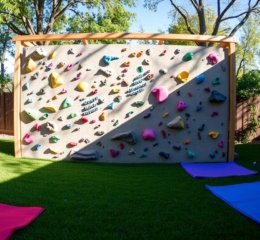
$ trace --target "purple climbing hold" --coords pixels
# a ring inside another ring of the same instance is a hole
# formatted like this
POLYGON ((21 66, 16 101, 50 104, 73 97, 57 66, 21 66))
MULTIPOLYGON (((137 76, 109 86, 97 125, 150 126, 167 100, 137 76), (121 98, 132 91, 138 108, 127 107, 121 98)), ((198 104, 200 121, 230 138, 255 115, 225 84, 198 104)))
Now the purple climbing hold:
POLYGON ((145 140, 154 141, 156 138, 156 134, 154 130, 152 129, 144 129, 142 133, 142 138, 145 140))
POLYGON ((71 70, 73 65, 71 64, 67 65, 67 67, 65 69, 65 71, 70 71, 71 70))
POLYGON ((176 107, 178 111, 182 111, 186 109, 187 107, 186 103, 182 100, 179 100, 177 103, 176 107))
POLYGON ((162 86, 160 87, 156 87, 152 89, 151 93, 155 96, 156 100, 157 103, 161 103, 165 101, 168 97, 169 94, 167 88, 166 88, 162 86))
POLYGON ((219 149, 220 148, 224 148, 224 141, 222 139, 218 144, 219 149))
POLYGON ((219 58, 217 54, 213 52, 211 53, 207 56, 207 58, 208 62, 212 65, 214 65, 218 63, 219 62, 219 58))
POLYGON ((109 149, 109 150, 111 157, 116 158, 120 153, 120 151, 113 149, 109 149))

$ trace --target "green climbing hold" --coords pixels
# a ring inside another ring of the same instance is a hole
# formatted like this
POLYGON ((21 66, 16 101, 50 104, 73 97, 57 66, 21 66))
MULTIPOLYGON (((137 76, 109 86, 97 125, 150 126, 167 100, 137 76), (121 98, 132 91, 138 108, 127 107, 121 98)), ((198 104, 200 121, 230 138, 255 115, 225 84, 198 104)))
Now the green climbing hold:
POLYGON ((74 118, 78 115, 76 113, 73 113, 69 114, 68 118, 70 119, 73 118, 74 118))
POLYGON ((118 96, 114 98, 114 102, 120 103, 122 100, 122 96, 118 96))
POLYGON ((135 107, 140 107, 144 105, 144 101, 136 101, 131 105, 135 107))
POLYGON ((212 85, 219 85, 220 83, 220 78, 219 77, 215 78, 212 82, 212 85))
POLYGON ((137 70, 138 73, 142 73, 143 71, 143 67, 142 66, 138 66, 136 70, 137 70))
POLYGON ((46 113, 42 115, 41 118, 43 120, 48 118, 49 115, 50 114, 46 113))
POLYGON ((56 143, 61 139, 59 137, 54 135, 54 137, 53 135, 50 139, 51 142, 56 143))
POLYGON ((61 107, 62 109, 70 107, 73 105, 73 100, 70 98, 65 98, 61 105, 61 107))
POLYGON ((183 57, 183 61, 189 61, 193 59, 193 53, 191 52, 187 52, 183 57))

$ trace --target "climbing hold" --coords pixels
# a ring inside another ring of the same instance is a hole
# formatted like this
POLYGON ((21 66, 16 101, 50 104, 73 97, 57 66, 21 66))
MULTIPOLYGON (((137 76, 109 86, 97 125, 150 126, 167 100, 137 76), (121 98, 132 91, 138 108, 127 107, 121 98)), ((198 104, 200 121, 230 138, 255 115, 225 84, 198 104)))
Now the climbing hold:
POLYGON ((119 103, 122 101, 122 96, 118 96, 114 98, 114 102, 119 103))
POLYGON ((73 100, 72 99, 68 97, 69 98, 65 98, 61 104, 61 107, 59 108, 64 109, 70 107, 73 105, 73 100))
POLYGON ((183 57, 183 61, 189 61, 193 59, 193 53, 191 52, 187 52, 183 57))
POLYGON ((41 125, 37 123, 34 125, 34 130, 36 131, 40 131, 41 129, 41 125))
POLYGON ((218 112, 214 111, 211 113, 211 117, 214 117, 219 115, 218 112))
POLYGON ((191 140, 187 138, 188 139, 186 139, 182 142, 186 145, 190 144, 191 142, 191 140))
POLYGON ((211 91, 209 87, 207 87, 203 89, 205 90, 204 91, 208 92, 212 92, 211 91))
POLYGON ((25 109, 24 112, 33 120, 39 119, 41 114, 42 113, 37 110, 31 109, 25 109))
POLYGON ((55 136, 51 136, 50 139, 50 140, 52 143, 56 143, 61 139, 59 137, 54 135, 55 136))
POLYGON ((154 130, 152 129, 144 129, 142 133, 142 138, 145 140, 154 141, 156 138, 156 134, 154 130))
POLYGON ((135 107, 140 107, 144 105, 144 101, 136 101, 131 105, 135 107))
POLYGON ((99 120, 101 121, 105 121, 106 120, 106 116, 104 112, 102 112, 99 116, 99 120))
POLYGON ((70 64, 66 66, 65 71, 70 71, 72 69, 73 65, 71 64, 70 64))
POLYGON ((148 59, 144 59, 142 63, 144 65, 150 65, 150 60, 148 59))
POLYGON ((79 80, 82 74, 80 71, 79 74, 78 72, 75 78, 73 79, 78 80, 79 80))
POLYGON ((115 56, 105 55, 102 57, 103 62, 107 65, 109 65, 111 61, 119 59, 119 58, 115 56))
POLYGON ((201 134, 200 132, 197 132, 198 139, 201 140, 202 139, 201 134))
POLYGON ((53 113, 57 111, 56 110, 55 106, 44 106, 42 109, 49 112, 49 113, 53 113))
POLYGON ((51 132, 56 132, 58 129, 57 124, 54 122, 47 122, 46 125, 46 129, 51 132))
POLYGON ((125 62, 120 66, 125 67, 130 67, 130 62, 128 61, 129 62, 125 62))
POLYGON ((196 79, 197 84, 200 84, 204 82, 205 80, 205 76, 202 74, 201 74, 197 76, 196 79))
POLYGON ((148 56, 151 55, 151 49, 147 49, 146 52, 146 53, 148 56))
POLYGON ((176 49, 174 52, 175 55, 178 55, 180 53, 180 49, 176 49))
POLYGON ((167 69, 160 69, 159 72, 161 74, 166 74, 168 72, 167 69))
POLYGON ((54 51, 49 55, 48 59, 54 59, 56 56, 56 52, 54 51))
POLYGON ((54 100, 58 99, 58 96, 56 95, 52 97, 52 100, 54 100))
POLYGON ((117 126, 119 122, 119 120, 116 120, 113 125, 113 126, 117 126))
POLYGON ((219 149, 220 148, 224 148, 224 141, 222 139, 218 144, 219 149))
POLYGON ((179 145, 173 145, 173 149, 179 151, 181 150, 181 146, 179 145))
POLYGON ((219 134, 220 133, 215 131, 211 131, 208 133, 209 137, 212 137, 210 138, 214 139, 218 138, 219 134))
POLYGON ((88 118, 84 116, 80 118, 80 119, 82 123, 87 123, 88 122, 88 118))
POLYGON ((158 55, 160 56, 164 56, 166 54, 166 50, 163 51, 163 52, 158 55))
POLYGON ((125 52, 127 49, 128 48, 125 48, 121 49, 121 52, 125 52))
POLYGON ((23 138, 24 143, 26 144, 30 144, 34 141, 33 140, 32 136, 28 133, 26 133, 23 138))
POLYGON ((72 154, 71 152, 70 159, 81 160, 97 160, 99 159, 99 155, 97 151, 98 150, 93 150, 81 149, 81 150, 73 152, 72 154))
POLYGON ((83 82, 79 82, 76 87, 76 90, 82 92, 86 92, 87 90, 87 83, 82 81, 83 82))
POLYGON ((136 54, 137 53, 134 52, 130 53, 128 57, 131 57, 132 58, 136 56, 136 54))
POLYGON ((142 153, 139 157, 140 158, 146 158, 148 155, 146 153, 142 153))
POLYGON ((126 86, 125 87, 129 85, 129 83, 125 80, 124 80, 121 82, 122 86, 126 86))
POLYGON ((169 116, 170 113, 168 112, 164 112, 162 116, 163 118, 167 118, 165 117, 169 116))
POLYGON ((31 83, 28 82, 24 83, 23 88, 23 90, 28 90, 30 88, 30 84, 31 83))
POLYGON ((128 155, 132 155, 136 154, 136 151, 132 148, 131 148, 128 153, 128 155))
POLYGON ((70 55, 70 54, 73 55, 74 53, 73 49, 72 48, 68 50, 67 54, 70 55))
POLYGON ((202 132, 204 130, 205 126, 205 124, 202 124, 198 129, 198 131, 202 132))
POLYGON ((30 58, 29 58, 26 63, 25 66, 25 72, 28 73, 32 72, 37 68, 37 64, 30 58))
POLYGON ((138 58, 142 56, 143 55, 143 51, 141 51, 137 53, 136 56, 138 58))
POLYGON ((25 104, 29 104, 33 102, 34 101, 30 98, 28 98, 25 102, 25 104))
POLYGON ((177 76, 177 79, 182 82, 185 83, 187 81, 188 81, 189 76, 189 72, 185 71, 180 72, 177 76))
POLYGON ((186 94, 190 97, 192 97, 192 93, 190 92, 189 92, 186 94))
POLYGON ((144 78, 147 80, 151 80, 154 76, 154 74, 149 74, 144 78))
POLYGON ((210 158, 214 159, 215 157, 215 152, 211 152, 209 155, 210 158))
POLYGON ((76 113, 72 113, 68 115, 68 119, 74 118, 78 115, 76 113))
POLYGON ((97 94, 98 90, 99 89, 95 89, 91 91, 92 96, 93 95, 97 94))
POLYGON ((177 103, 176 107, 178 111, 182 111, 186 109, 187 107, 186 103, 182 100, 179 100, 177 103))
POLYGON ((95 134, 96 136, 100 136, 104 135, 104 131, 96 131, 95 134))
POLYGON ((112 110, 115 108, 115 103, 113 102, 109 104, 108 104, 106 108, 112 110))
POLYGON ((218 85, 222 82, 220 82, 220 78, 218 77, 216 78, 212 81, 212 85, 218 85))
POLYGON ((109 149, 109 150, 111 157, 115 158, 116 157, 120 154, 120 151, 113 149, 109 149))
POLYGON ((40 119, 43 120, 48 118, 49 114, 48 113, 44 113, 41 117, 40 119))
POLYGON ((58 154, 61 152, 56 148, 48 148, 49 152, 53 154, 58 154))
POLYGON ((209 97, 209 101, 213 103, 221 103, 226 101, 227 97, 221 93, 215 90, 214 89, 211 93, 211 95, 209 97))
POLYGON ((100 68, 99 71, 101 73, 106 77, 108 77, 112 76, 113 72, 111 69, 106 69, 100 68))
POLYGON ((120 92, 120 89, 118 88, 112 88, 110 92, 111 94, 115 94, 120 92))
POLYGON ((41 148, 41 144, 35 144, 32 149, 33 151, 37 151, 41 148))
POLYGON ((138 73, 142 73, 143 71, 143 67, 142 66, 138 66, 136 70, 138 73))
POLYGON ((131 145, 135 145, 137 142, 137 138, 135 133, 131 131, 126 131, 128 132, 122 132, 115 135, 110 139, 115 140, 117 140, 125 142, 131 145))
POLYGON ((156 87, 151 90, 152 95, 154 95, 156 99, 157 104, 158 103, 161 103, 165 101, 168 97, 169 94, 167 88, 163 86, 159 86, 161 87, 156 87))
POLYGON ((59 74, 60 73, 54 72, 52 72, 49 77, 50 83, 50 85, 53 89, 54 88, 58 87, 64 84, 63 80, 59 74))
POLYGON ((71 148, 77 146, 77 143, 75 142, 70 142, 67 144, 68 145, 66 146, 71 148))
POLYGON ((177 129, 183 129, 185 128, 185 124, 181 116, 179 116, 175 117, 172 121, 170 121, 167 125, 168 128, 177 129))
POLYGON ((187 152, 187 157, 192 159, 196 157, 196 154, 192 151, 193 150, 187 149, 186 154, 187 152))
POLYGON ((47 55, 44 49, 42 48, 37 48, 30 56, 31 58, 35 60, 39 60, 47 56, 47 55))
POLYGON ((39 72, 34 73, 31 77, 31 80, 36 80, 39 76, 39 72))
POLYGON ((61 67, 65 66, 65 62, 60 62, 57 66, 57 68, 63 68, 61 67))
POLYGON ((122 143, 121 142, 118 146, 120 150, 124 150, 125 149, 125 145, 122 143))
POLYGON ((163 158, 167 160, 168 159, 170 158, 170 154, 165 152, 161 152, 163 151, 159 152, 159 154, 158 155, 163 158))
POLYGON ((161 134, 164 139, 167 137, 167 134, 165 130, 161 130, 161 134))
POLYGON ((145 114, 143 118, 146 119, 150 117, 151 117, 151 113, 147 113, 146 116, 145 114))
POLYGON ((214 65, 218 63, 219 62, 219 58, 217 54, 215 53, 210 53, 207 57, 208 62, 212 65, 214 65))
POLYGON ((66 129, 71 129, 72 128, 72 124, 70 123, 67 124, 63 127, 66 129))

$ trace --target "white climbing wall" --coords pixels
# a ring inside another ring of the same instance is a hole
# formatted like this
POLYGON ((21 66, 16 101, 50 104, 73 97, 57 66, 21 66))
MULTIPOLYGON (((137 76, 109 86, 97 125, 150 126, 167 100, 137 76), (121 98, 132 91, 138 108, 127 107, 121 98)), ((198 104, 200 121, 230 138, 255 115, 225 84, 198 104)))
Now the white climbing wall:
POLYGON ((209 48, 193 46, 153 45, 103 45, 76 45, 48 46, 24 48, 22 63, 21 122, 22 157, 50 159, 69 159, 71 155, 83 158, 87 161, 92 160, 100 162, 127 163, 139 163, 148 162, 169 163, 185 161, 192 162, 219 162, 227 160, 228 117, 228 68, 226 52, 221 48, 209 48), (164 91, 159 99, 168 98, 159 104, 151 91, 157 87, 164 91), (178 80, 177 75, 184 71, 190 73, 186 82, 178 80), (128 131, 129 135, 126 139, 111 140, 114 136, 128 131), (176 117, 182 120, 175 122, 173 129, 166 126, 176 117), (182 57, 189 52, 193 54, 192 60, 187 61, 182 57), (207 57, 212 53, 217 56, 217 62, 213 62, 207 57), (177 109, 178 101, 184 101, 185 109, 177 109), (217 103, 209 101, 216 92, 217 96, 217 103), (143 138, 144 129, 148 135, 148 140, 143 138), (110 56, 117 57, 109 63, 110 56), (136 107, 141 100, 145 104, 136 107))

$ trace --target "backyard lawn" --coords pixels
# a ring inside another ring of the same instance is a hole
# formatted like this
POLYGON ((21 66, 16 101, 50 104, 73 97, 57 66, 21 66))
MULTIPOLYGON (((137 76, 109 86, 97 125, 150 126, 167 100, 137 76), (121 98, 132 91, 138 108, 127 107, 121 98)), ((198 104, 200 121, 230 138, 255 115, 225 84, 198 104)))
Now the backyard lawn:
MULTIPOLYGON (((241 239, 260 240, 260 226, 237 212, 220 200, 204 189, 205 184, 220 185, 259 181, 260 176, 213 179, 194 179, 185 173, 179 165, 142 164, 136 165, 103 164, 70 162, 59 162, 23 159, 13 159, 13 141, 0 140, 0 202, 13 205, 32 206, 41 206, 45 208, 44 213, 28 227, 15 233, 12 239, 41 240, 75 240, 86 239, 90 240, 105 239, 117 240, 124 239, 160 239, 233 239, 237 240, 241 239)), ((236 150, 239 154, 239 163, 251 169, 260 171, 260 145, 237 145, 236 150)))

